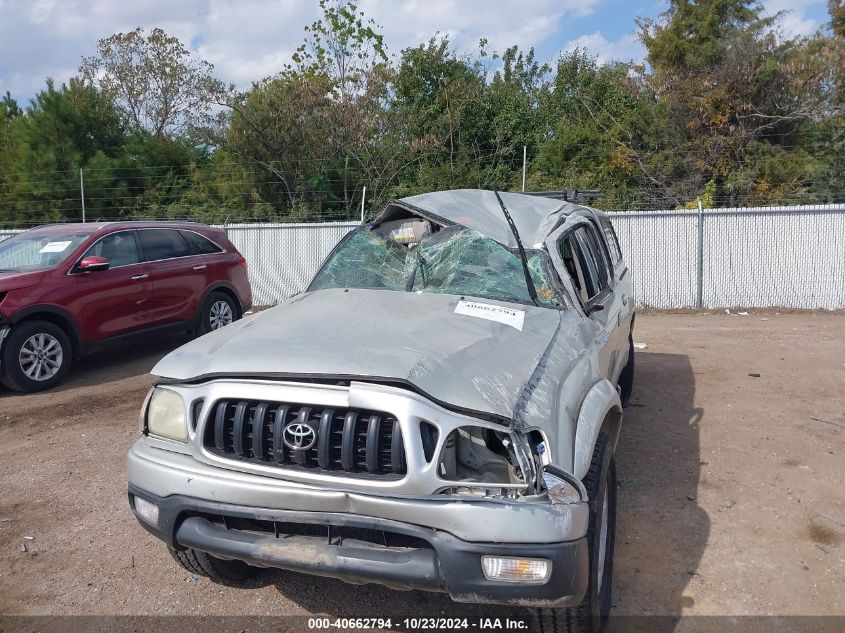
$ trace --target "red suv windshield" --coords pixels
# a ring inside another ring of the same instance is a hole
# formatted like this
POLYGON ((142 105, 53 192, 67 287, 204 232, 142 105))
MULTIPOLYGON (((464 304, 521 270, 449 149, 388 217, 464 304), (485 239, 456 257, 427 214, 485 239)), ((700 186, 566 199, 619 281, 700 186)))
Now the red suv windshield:
POLYGON ((65 261, 76 248, 95 231, 76 228, 65 232, 53 230, 45 231, 34 230, 22 233, 0 242, 0 271, 28 272, 44 270, 55 267, 65 261))

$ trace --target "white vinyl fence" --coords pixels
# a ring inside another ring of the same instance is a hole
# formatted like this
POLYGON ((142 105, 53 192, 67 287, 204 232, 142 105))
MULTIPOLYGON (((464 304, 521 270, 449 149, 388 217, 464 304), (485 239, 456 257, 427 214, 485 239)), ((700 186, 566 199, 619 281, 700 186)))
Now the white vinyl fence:
MULTIPOLYGON (((618 212, 610 214, 633 279, 635 299, 639 305, 660 308, 702 307, 707 308, 764 307, 845 309, 845 204, 801 207, 720 209, 681 211, 618 212)), ((312 224, 242 224, 226 226, 230 239, 247 259, 255 305, 270 305, 303 290, 335 244, 359 224, 349 222, 312 224)), ((14 233, 0 231, 0 241, 14 233)))

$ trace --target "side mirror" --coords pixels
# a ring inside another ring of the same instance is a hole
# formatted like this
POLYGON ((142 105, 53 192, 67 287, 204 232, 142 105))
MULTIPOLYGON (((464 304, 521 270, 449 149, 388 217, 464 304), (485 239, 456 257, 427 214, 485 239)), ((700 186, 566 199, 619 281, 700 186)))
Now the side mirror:
POLYGON ((110 267, 110 263, 107 258, 96 256, 85 256, 79 263, 77 267, 79 272, 88 272, 105 271, 110 267))

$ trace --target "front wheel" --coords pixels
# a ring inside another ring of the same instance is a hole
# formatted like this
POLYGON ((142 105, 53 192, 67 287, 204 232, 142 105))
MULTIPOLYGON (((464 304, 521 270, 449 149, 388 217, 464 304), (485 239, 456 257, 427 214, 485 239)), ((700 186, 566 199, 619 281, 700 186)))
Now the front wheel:
POLYGON ((2 351, 2 375, 0 379, 8 387, 17 391, 29 393, 50 389, 63 380, 70 367, 72 356, 72 349, 69 338, 61 328, 51 322, 43 321, 25 321, 15 326, 5 340, 2 351))
POLYGON ((235 302, 228 294, 217 291, 211 293, 202 306, 199 319, 199 330, 201 335, 221 328, 232 323, 239 318, 239 313, 235 302))
POLYGON ((169 552, 175 561, 181 565, 186 571, 193 574, 207 577, 214 582, 222 585, 237 587, 245 585, 256 574, 257 569, 242 561, 236 560, 224 560, 198 550, 188 549, 181 551, 168 547, 169 552))
POLYGON ((541 631, 575 633, 594 633, 603 627, 609 615, 611 604, 613 558, 615 539, 616 493, 616 471, 612 448, 607 434, 601 432, 597 440, 590 468, 583 482, 589 496, 590 518, 587 535, 589 554, 589 578, 588 591, 583 601, 576 607, 565 609, 541 609, 538 616, 541 631))

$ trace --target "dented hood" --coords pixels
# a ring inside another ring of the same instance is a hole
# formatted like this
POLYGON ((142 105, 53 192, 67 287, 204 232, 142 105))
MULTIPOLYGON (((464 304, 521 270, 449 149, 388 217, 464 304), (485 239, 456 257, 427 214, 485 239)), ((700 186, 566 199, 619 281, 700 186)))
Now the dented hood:
POLYGON ((466 299, 450 295, 408 293, 376 290, 326 289, 300 295, 286 302, 192 341, 163 358, 151 372, 157 376, 181 381, 221 375, 363 379, 375 379, 408 383, 434 400, 454 408, 510 419, 527 383, 560 323, 558 310, 480 299, 466 299))

